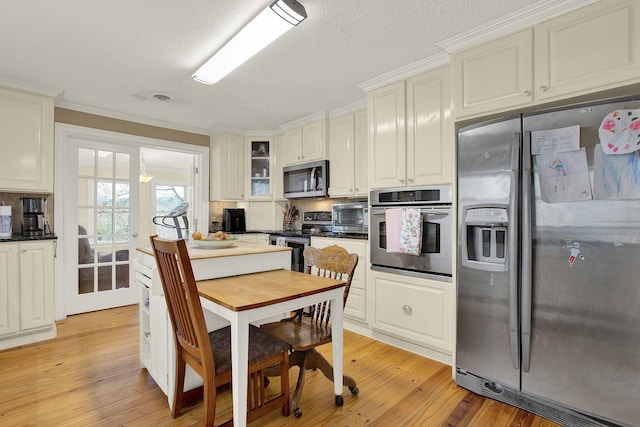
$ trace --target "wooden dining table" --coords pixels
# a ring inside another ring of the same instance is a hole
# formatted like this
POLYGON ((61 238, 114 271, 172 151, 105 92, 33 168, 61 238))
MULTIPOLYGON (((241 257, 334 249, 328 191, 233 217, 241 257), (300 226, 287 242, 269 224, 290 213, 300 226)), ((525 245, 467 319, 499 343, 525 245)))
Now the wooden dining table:
POLYGON ((246 410, 248 379, 248 344, 250 323, 259 324, 262 319, 273 318, 322 301, 331 300, 332 347, 333 355, 334 390, 336 395, 341 395, 343 388, 343 305, 344 281, 282 269, 256 273, 198 281, 197 285, 203 308, 231 321, 232 391, 234 426, 246 426, 246 410))

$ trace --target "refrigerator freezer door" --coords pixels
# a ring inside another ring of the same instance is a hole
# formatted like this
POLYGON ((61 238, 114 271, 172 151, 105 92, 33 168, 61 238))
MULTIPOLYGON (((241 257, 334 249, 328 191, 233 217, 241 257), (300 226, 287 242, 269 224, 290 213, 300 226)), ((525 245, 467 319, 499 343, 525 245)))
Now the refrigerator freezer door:
POLYGON ((511 235, 514 240, 517 234, 517 209, 515 205, 518 184, 517 179, 521 123, 519 118, 474 128, 462 129, 458 137, 458 255, 457 267, 458 297, 456 364, 457 368, 514 388, 519 389, 519 357, 517 305, 516 260, 503 258, 511 252, 517 254, 516 249, 506 236, 511 235))
MULTIPOLYGON (((522 391, 562 404, 588 414, 626 425, 640 426, 640 327, 640 287, 638 277, 638 265, 640 258, 640 212, 638 200, 593 200, 557 203, 546 203, 541 200, 538 169, 546 165, 536 165, 534 155, 532 237, 532 290, 530 370, 522 372, 522 391)), ((593 154, 595 144, 599 143, 598 127, 608 112, 625 108, 639 108, 637 101, 631 103, 603 105, 524 117, 524 132, 580 125, 580 147, 586 147, 590 176, 593 181, 593 154)))

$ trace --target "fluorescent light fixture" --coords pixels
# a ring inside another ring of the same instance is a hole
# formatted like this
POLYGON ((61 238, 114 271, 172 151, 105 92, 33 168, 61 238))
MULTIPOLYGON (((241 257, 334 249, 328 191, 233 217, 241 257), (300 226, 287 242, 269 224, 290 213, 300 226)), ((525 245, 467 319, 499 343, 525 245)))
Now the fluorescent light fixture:
POLYGON ((259 14, 204 64, 192 77, 196 81, 207 84, 215 84, 228 74, 287 31, 307 17, 305 8, 295 0, 275 0, 259 14))

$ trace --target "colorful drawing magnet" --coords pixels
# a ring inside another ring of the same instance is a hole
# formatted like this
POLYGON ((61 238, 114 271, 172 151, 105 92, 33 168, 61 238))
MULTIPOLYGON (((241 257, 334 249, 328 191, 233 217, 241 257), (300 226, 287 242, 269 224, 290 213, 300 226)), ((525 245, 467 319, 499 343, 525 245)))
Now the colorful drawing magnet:
POLYGON ((626 109, 622 110, 617 110, 610 113, 604 118, 599 128, 599 135, 602 149, 605 154, 626 154, 634 152, 640 149, 640 109, 630 110, 632 109, 626 109))

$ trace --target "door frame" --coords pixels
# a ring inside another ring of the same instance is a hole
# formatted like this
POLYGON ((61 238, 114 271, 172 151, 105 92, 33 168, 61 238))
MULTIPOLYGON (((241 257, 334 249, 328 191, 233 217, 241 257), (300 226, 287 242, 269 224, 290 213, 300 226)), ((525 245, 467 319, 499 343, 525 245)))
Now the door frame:
MULTIPOLYGON (((195 184, 194 199, 201 201, 197 208, 193 210, 195 222, 192 226, 194 230, 199 229, 208 229, 209 215, 209 147, 133 135, 61 123, 55 123, 55 166, 54 189, 54 226, 56 230, 64 230, 65 220, 63 212, 64 200, 64 171, 66 167, 65 151, 68 138, 91 138, 122 145, 128 145, 141 148, 146 147, 186 152, 198 155, 197 169, 198 168, 197 180, 195 184)), ((67 317, 64 305, 64 252, 65 238, 64 234, 58 234, 55 258, 55 320, 63 320, 67 317)), ((133 268, 136 256, 132 255, 130 259, 133 268)), ((140 240, 141 246, 147 243, 140 240)))

